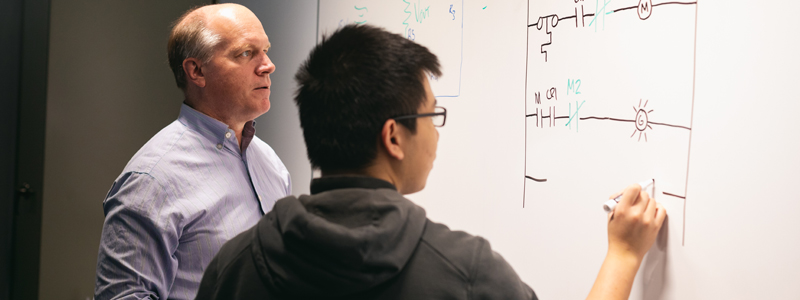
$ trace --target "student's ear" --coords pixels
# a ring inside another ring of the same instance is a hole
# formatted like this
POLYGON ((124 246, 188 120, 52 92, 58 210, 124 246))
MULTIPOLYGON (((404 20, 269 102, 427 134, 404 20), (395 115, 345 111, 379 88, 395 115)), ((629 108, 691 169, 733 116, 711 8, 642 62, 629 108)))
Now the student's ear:
POLYGON ((186 75, 186 79, 187 83, 191 82, 192 83, 199 87, 205 87, 205 79, 202 68, 202 63, 198 59, 194 58, 188 58, 183 61, 182 67, 186 75))
POLYGON ((388 119, 385 123, 382 129, 381 134, 381 138, 380 142, 387 152, 389 156, 394 158, 398 160, 403 160, 404 156, 404 153, 401 146, 404 141, 401 132, 406 128, 402 128, 394 119, 388 119))

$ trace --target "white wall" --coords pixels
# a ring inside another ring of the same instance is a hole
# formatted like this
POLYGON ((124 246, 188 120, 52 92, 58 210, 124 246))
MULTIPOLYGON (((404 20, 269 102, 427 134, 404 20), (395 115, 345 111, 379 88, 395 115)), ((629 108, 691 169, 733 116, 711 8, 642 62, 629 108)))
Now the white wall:
POLYGON ((167 63, 166 44, 171 23, 190 7, 211 1, 191 0, 169 1, 74 1, 52 0, 51 16, 45 166, 39 299, 87 299, 93 295, 98 248, 103 219, 102 201, 114 180, 134 153, 154 134, 177 117, 183 94, 176 86, 167 63))

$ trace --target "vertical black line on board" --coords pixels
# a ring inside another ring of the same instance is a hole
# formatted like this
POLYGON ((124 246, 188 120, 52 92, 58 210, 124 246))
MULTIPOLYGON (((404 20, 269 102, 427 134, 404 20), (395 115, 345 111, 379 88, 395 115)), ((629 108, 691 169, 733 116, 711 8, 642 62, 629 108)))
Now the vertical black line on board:
POLYGON ((523 180, 523 203, 522 207, 525 208, 527 179, 525 176, 527 176, 527 110, 527 103, 528 71, 529 49, 529 33, 530 27, 527 26, 527 24, 530 24, 530 0, 528 0, 527 4, 526 31, 526 64, 524 97, 525 109, 523 116, 525 118, 524 129, 524 139, 525 143, 524 148, 524 160, 523 169, 524 173, 522 178, 523 180))
MULTIPOLYGON (((691 145, 693 129, 689 131, 689 143, 688 148, 686 177, 683 204, 683 213, 682 238, 682 246, 685 246, 686 208, 687 203, 686 198, 688 195, 688 190, 689 174, 691 151, 691 145)), ((693 128, 693 117, 695 97, 696 81, 696 55, 697 33, 697 28, 698 12, 699 0, 695 4, 695 27, 693 61, 693 77, 692 100, 692 105, 690 121, 690 128, 693 128)))

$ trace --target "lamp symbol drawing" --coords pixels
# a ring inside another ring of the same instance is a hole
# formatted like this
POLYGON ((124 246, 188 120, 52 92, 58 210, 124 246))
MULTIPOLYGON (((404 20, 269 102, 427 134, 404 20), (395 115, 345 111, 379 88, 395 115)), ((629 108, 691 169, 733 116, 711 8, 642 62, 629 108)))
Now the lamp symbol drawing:
POLYGON ((639 134, 638 139, 640 142, 643 135, 646 143, 647 139, 647 133, 645 132, 648 128, 651 129, 653 128, 650 126, 648 114, 653 112, 653 110, 646 110, 646 107, 649 101, 650 100, 646 100, 643 106, 641 98, 639 102, 639 107, 632 107, 636 113, 636 117, 634 121, 636 128, 631 136, 632 139, 638 131, 639 134))

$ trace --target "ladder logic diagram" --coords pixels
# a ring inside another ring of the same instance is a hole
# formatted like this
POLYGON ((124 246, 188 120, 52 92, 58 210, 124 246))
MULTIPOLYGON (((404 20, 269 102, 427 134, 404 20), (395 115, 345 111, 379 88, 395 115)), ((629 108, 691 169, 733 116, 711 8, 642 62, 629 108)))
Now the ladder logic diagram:
POLYGON ((668 210, 673 221, 681 223, 681 244, 685 239, 686 190, 688 177, 694 95, 694 78, 697 2, 662 2, 647 0, 529 0, 527 32, 528 45, 525 99, 525 181, 522 207, 536 206, 537 201, 577 201, 571 199, 585 197, 583 189, 595 192, 592 188, 612 186, 622 179, 632 183, 651 178, 656 179, 656 188, 652 192, 657 201, 674 203, 671 209, 678 207, 682 212, 668 210))

